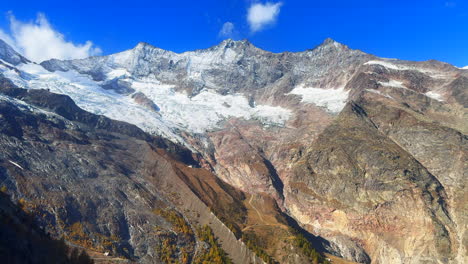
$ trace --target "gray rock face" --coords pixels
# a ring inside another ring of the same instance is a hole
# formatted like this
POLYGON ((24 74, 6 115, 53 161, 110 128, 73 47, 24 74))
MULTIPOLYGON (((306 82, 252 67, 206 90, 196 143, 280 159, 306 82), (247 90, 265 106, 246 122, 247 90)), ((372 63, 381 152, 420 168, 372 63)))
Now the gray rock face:
POLYGON ((370 263, 370 259, 363 249, 358 244, 347 237, 341 236, 336 236, 329 240, 330 244, 330 251, 335 252, 341 256, 346 259, 352 259, 359 263, 370 263))
POLYGON ((160 109, 156 104, 142 93, 141 92, 137 92, 131 95, 132 99, 134 99, 136 103, 140 104, 152 111, 158 112, 160 109))

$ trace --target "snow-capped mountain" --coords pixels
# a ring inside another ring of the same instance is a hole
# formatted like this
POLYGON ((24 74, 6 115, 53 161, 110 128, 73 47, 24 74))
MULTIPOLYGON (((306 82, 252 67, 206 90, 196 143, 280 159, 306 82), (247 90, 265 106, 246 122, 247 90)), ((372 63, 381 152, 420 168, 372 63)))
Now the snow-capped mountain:
MULTIPOLYGON (((17 70, 3 67, 3 74, 20 87, 32 87, 70 95, 80 107, 97 114, 102 114, 114 119, 130 122, 139 126, 148 132, 162 135, 178 142, 183 142, 176 131, 186 131, 194 133, 201 133, 219 126, 220 122, 232 117, 258 120, 265 125, 277 125, 284 126, 292 114, 291 110, 280 106, 275 101, 271 90, 275 84, 287 75, 301 83, 312 85, 324 82, 324 74, 331 65, 323 64, 323 54, 335 53, 335 57, 347 52, 356 54, 358 58, 367 56, 359 52, 349 50, 344 46, 330 40, 316 50, 295 54, 291 53, 275 54, 260 50, 247 41, 237 41, 227 40, 209 49, 183 53, 179 54, 159 49, 148 44, 140 43, 133 49, 108 56, 69 61, 49 60, 38 65, 25 60, 5 44, 5 61, 18 65, 17 70), (278 66, 268 67, 273 59, 278 66), (320 69, 313 69, 314 65, 320 65, 320 69), (290 63, 297 60, 297 64, 290 63)), ((342 92, 337 99, 331 99, 330 111, 338 112, 346 99, 346 92, 342 92)), ((327 107, 327 98, 317 101, 318 105, 327 107)))
POLYGON ((264 204, 269 201, 277 208, 294 219, 306 230, 329 241, 324 247, 342 257, 361 263, 418 263, 430 259, 437 263, 463 263, 463 248, 466 205, 458 203, 465 197, 467 143, 468 71, 437 61, 416 62, 379 58, 328 39, 316 48, 300 52, 273 53, 259 49, 247 41, 226 40, 209 49, 175 53, 141 42, 135 48, 116 54, 69 61, 51 60, 35 65, 0 41, 0 74, 17 86, 28 89, 43 89, 70 96, 77 105, 90 112, 133 124, 148 132, 184 145, 201 156, 200 165, 213 173, 224 182, 251 196, 249 207, 253 199, 264 204))
MULTIPOLYGON (((2 73, 20 87, 40 89, 48 89, 53 92, 68 94, 81 107, 91 112, 134 124, 151 133, 159 134, 178 142, 183 142, 179 132, 201 133, 218 128, 230 117, 257 120, 267 126, 285 126, 297 107, 296 103, 287 102, 299 95, 301 104, 314 104, 333 114, 339 113, 347 101, 350 89, 345 86, 362 65, 378 65, 391 70, 407 70, 411 67, 376 58, 328 39, 321 45, 314 49, 297 53, 271 53, 257 48, 247 41, 226 40, 209 49, 186 52, 180 54, 160 49, 145 43, 140 43, 133 49, 112 55, 69 61, 51 60, 43 62, 39 65, 29 62, 3 42, 1 53, 3 61, 17 67, 13 70, 6 65, 2 65, 2 73)), ((430 91, 427 95, 437 99, 442 98, 435 92, 430 91)))

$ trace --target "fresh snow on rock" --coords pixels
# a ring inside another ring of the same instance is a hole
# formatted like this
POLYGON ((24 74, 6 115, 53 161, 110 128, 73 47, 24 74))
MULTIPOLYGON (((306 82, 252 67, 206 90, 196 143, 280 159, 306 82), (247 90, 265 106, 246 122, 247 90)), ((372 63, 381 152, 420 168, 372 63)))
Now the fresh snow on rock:
POLYGON ((346 103, 348 97, 349 91, 345 91, 344 88, 332 89, 327 89, 307 87, 301 85, 296 87, 290 92, 288 94, 300 95, 302 97, 301 102, 314 104, 321 107, 325 107, 329 112, 335 113, 339 113, 344 107, 346 103))

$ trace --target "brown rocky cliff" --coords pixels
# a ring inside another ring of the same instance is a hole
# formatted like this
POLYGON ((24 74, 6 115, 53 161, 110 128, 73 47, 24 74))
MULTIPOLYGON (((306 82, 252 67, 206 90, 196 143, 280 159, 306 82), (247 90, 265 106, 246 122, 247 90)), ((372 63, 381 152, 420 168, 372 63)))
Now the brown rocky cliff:
MULTIPOLYGON (((350 103, 340 115, 307 149, 302 156, 294 163, 289 186, 285 191, 286 205, 292 215, 307 227, 311 232, 320 234, 326 237, 346 237, 367 252, 374 263, 389 263, 390 258, 395 263, 409 263, 432 259, 434 264, 438 261, 447 262, 455 258, 457 248, 453 233, 455 225, 447 211, 447 195, 442 185, 418 160, 379 131, 375 123, 368 117, 368 113, 358 103, 350 103)), ((364 262, 363 256, 348 256, 364 262)))

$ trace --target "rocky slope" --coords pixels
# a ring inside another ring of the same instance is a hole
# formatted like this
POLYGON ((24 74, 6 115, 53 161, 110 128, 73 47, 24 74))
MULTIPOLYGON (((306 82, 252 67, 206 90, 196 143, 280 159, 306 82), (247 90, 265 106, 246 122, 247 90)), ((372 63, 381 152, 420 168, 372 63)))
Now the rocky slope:
MULTIPOLYGON (((49 60, 36 66, 6 47, 0 57, 4 62, 0 67, 2 74, 15 85, 29 89, 41 88, 70 96, 77 105, 90 112, 133 124, 156 137, 150 136, 133 126, 86 114, 65 116, 69 121, 88 122, 92 129, 106 129, 124 134, 125 138, 112 140, 112 144, 136 145, 127 153, 116 152, 111 162, 128 161, 124 167, 139 165, 139 169, 146 168, 144 163, 157 158, 139 142, 151 142, 172 156, 171 160, 204 167, 194 175, 208 173, 212 179, 202 184, 189 172, 174 172, 187 188, 187 192, 196 196, 202 207, 208 205, 235 232, 253 230, 254 235, 268 242, 260 247, 281 263, 303 263, 305 258, 294 258, 292 253, 283 254, 276 248, 285 248, 278 239, 268 234, 285 228, 284 239, 295 233, 288 228, 306 230, 316 247, 353 261, 364 263, 465 263, 467 256, 466 217, 467 129, 468 71, 437 61, 415 62, 378 58, 328 39, 314 49, 296 53, 272 53, 257 48, 247 41, 227 40, 212 48, 182 53, 172 53, 141 42, 133 49, 112 55, 71 61, 49 60), (234 212, 223 210, 227 202, 234 212)), ((47 104, 40 99, 27 99, 43 108, 47 104)), ((60 114, 71 110, 47 106, 60 114)), ((170 183, 157 191, 172 189, 170 183)))
MULTIPOLYGON (((211 257, 215 260, 219 251, 213 251, 214 243, 220 245, 222 249, 234 263, 264 263, 270 256, 257 247, 256 233, 250 233, 250 241, 243 237, 243 230, 249 225, 257 225, 257 221, 250 216, 255 209, 246 207, 246 194, 221 181, 208 170, 199 167, 200 157, 179 146, 145 133, 132 125, 91 114, 77 107, 68 96, 54 94, 44 90, 27 90, 18 88, 3 78, 0 93, 0 144, 3 150, 0 156, 0 180, 2 189, 21 205, 23 210, 38 222, 40 229, 58 238, 62 237, 74 247, 86 249, 97 263, 171 263, 177 260, 182 263, 201 263, 211 257), (199 230, 203 227, 209 227, 216 239, 208 244, 203 240, 199 230)), ((295 245, 289 245, 288 249, 281 251, 282 257, 309 261, 308 255, 295 245)), ((284 228, 283 237, 293 237, 303 231, 281 219, 277 224, 284 228)), ((273 210, 267 213, 273 218, 282 217, 282 213, 273 206, 273 210)), ((227 263, 223 259, 214 263, 227 263)), ((326 259, 317 253, 318 259, 326 259)))
POLYGON ((230 245, 229 239, 238 240, 211 212, 207 206, 178 177, 180 171, 175 164, 176 155, 172 155, 154 140, 136 127, 86 113, 68 112, 65 108, 73 108, 73 104, 68 97, 55 95, 43 90, 26 90, 14 88, 3 88, 0 100, 1 126, 0 142, 2 146, 0 175, 2 184, 15 200, 21 200, 27 211, 38 218, 42 227, 55 236, 64 237, 68 242, 103 253, 107 251, 124 258, 142 263, 153 263, 162 257, 157 249, 167 239, 178 245, 170 255, 174 259, 180 258, 180 251, 184 251, 190 260, 204 250, 195 234, 196 226, 210 225, 217 236, 224 238, 225 248, 231 257, 243 261, 255 260, 255 256, 241 243, 230 245), (197 215, 189 218, 183 210, 190 210, 197 215), (82 119, 81 114, 86 114, 90 120, 82 119), (76 114, 66 119, 67 114, 76 114))
POLYGON ((4 188, 0 193, 0 254, 3 263, 36 263, 40 264, 44 263, 63 263, 86 264, 92 264, 93 262, 86 252, 82 250, 68 246, 64 240, 56 240, 49 236, 35 224, 35 220, 33 216, 29 215, 23 211, 24 203, 13 204, 7 193, 9 191, 4 188))

